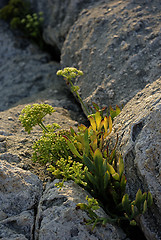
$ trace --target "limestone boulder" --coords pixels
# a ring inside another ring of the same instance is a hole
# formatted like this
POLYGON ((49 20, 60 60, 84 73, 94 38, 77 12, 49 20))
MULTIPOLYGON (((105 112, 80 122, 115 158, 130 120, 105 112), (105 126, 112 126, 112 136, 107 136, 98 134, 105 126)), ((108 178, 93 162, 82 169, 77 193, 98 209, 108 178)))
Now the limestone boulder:
MULTIPOLYGON (((84 221, 84 218, 88 219, 87 214, 81 210, 76 210, 76 205, 81 202, 85 202, 87 192, 71 181, 65 183, 64 187, 59 191, 55 184, 59 180, 55 180, 55 181, 47 185, 45 190, 40 201, 38 208, 38 212, 36 220, 36 236, 35 240, 61 240, 70 239, 81 240, 85 239, 92 240, 98 240, 96 239, 105 240, 103 239, 112 240, 116 239, 118 240, 125 239, 126 235, 117 227, 113 225, 108 224, 104 227, 97 226, 93 231, 91 230, 92 226, 87 226, 84 221)), ((102 209, 98 214, 101 216, 106 216, 102 209)))
POLYGON ((74 84, 80 87, 80 94, 84 101, 88 107, 94 102, 101 106, 113 106, 125 104, 149 83, 155 81, 161 74, 161 65, 160 61, 161 41, 160 29, 161 25, 160 18, 161 5, 159 1, 102 1, 88 9, 83 10, 80 14, 77 20, 70 29, 63 46, 61 58, 61 64, 62 68, 67 67, 76 67, 80 69, 84 72, 84 76, 74 81, 74 84))
MULTIPOLYGON (((56 72, 60 67, 58 63, 52 61, 48 54, 41 51, 36 47, 38 46, 33 45, 19 35, 14 35, 11 31, 6 23, 0 20, 0 40, 1 44, 0 53, 0 112, 10 107, 17 102, 26 97, 29 97, 41 92, 47 88, 55 90, 55 80, 57 79, 56 72)), ((62 89, 63 87, 63 80, 62 82, 62 89)))
POLYGON ((19 168, 9 163, 4 160, 0 160, 0 239, 33 239, 33 234, 35 214, 38 203, 42 193, 43 188, 42 183, 37 176, 28 171, 19 168))
POLYGON ((151 84, 149 84, 130 101, 127 104, 122 111, 117 117, 114 122, 114 132, 112 136, 114 140, 117 132, 119 137, 119 148, 123 156, 125 164, 125 172, 127 179, 127 191, 130 195, 133 200, 139 187, 142 191, 151 191, 154 200, 154 204, 146 214, 140 218, 140 223, 147 240, 157 240, 161 239, 161 234, 160 230, 161 222, 161 151, 161 78, 160 78, 151 84))
POLYGON ((45 1, 31 0, 31 2, 36 11, 42 11, 44 14, 44 28, 43 35, 45 42, 58 49, 61 50, 63 44, 67 34, 71 26, 73 25, 82 9, 86 8, 89 6, 94 4, 96 2, 93 0, 63 0, 65 1, 56 0, 52 1, 48 0, 45 1))

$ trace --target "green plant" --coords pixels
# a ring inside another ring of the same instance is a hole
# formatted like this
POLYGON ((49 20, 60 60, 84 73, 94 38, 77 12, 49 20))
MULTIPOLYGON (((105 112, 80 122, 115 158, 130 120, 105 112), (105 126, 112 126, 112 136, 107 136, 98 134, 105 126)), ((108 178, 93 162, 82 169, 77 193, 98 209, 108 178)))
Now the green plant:
POLYGON ((55 111, 53 107, 47 104, 33 104, 33 106, 29 105, 26 106, 21 112, 20 116, 19 117, 20 122, 21 120, 22 125, 28 133, 30 133, 34 126, 38 125, 46 132, 50 131, 45 127, 45 125, 43 123, 43 119, 47 114, 51 115, 55 111))
POLYGON ((44 20, 42 11, 37 14, 38 13, 28 14, 21 20, 22 27, 25 34, 36 42, 39 42, 39 44, 42 48, 43 47, 42 34, 42 24, 44 20))
POLYGON ((27 13, 28 15, 29 9, 30 7, 29 2, 21 0, 10 0, 8 4, 9 5, 4 6, 1 10, 0 8, 0 18, 6 21, 12 22, 11 21, 15 18, 16 18, 18 22, 19 19, 19 24, 21 20, 27 13))
POLYGON ((42 48, 43 48, 44 43, 42 37, 42 24, 44 19, 43 18, 43 13, 41 12, 32 14, 29 2, 22 0, 10 0, 8 4, 1 9, 0 10, 0 18, 4 20, 9 22, 12 29, 18 29, 22 31, 24 35, 32 40, 36 43, 42 48))
POLYGON ((58 124, 54 123, 51 126, 50 124, 45 126, 43 122, 44 118, 47 114, 51 115, 55 111, 53 107, 47 104, 33 104, 33 106, 29 105, 26 106, 21 112, 19 119, 21 121, 22 125, 25 129, 26 132, 30 133, 34 126, 39 125, 43 131, 41 138, 33 144, 33 148, 34 152, 32 157, 33 161, 38 161, 42 164, 47 164, 47 163, 55 165, 54 164, 61 158, 69 159, 67 158, 72 154, 63 136, 64 135, 68 136, 70 139, 70 132, 66 130, 62 130, 59 128, 61 128, 58 124), (59 131, 56 130, 60 129, 59 131))
POLYGON ((86 186, 86 182, 84 180, 85 176, 85 172, 87 168, 88 167, 84 167, 83 169, 83 164, 77 161, 73 161, 72 157, 69 156, 68 159, 60 158, 60 160, 57 160, 55 166, 51 165, 49 166, 48 171, 52 172, 53 175, 57 178, 62 178, 63 175, 63 181, 56 183, 56 186, 60 188, 63 187, 64 181, 71 179, 78 184, 84 186, 86 186))
MULTIPOLYGON (((95 104, 93 104, 93 114, 89 115, 88 117, 90 124, 89 128, 84 125, 79 125, 76 133, 72 127, 69 131, 64 130, 55 131, 60 128, 56 124, 45 126, 43 123, 43 119, 46 114, 51 114, 54 110, 51 106, 44 104, 34 104, 33 107, 27 106, 23 109, 19 118, 28 133, 32 130, 33 126, 38 125, 43 129, 43 135, 34 145, 34 159, 44 164, 49 164, 48 169, 55 177, 64 179, 56 185, 61 188, 66 180, 71 179, 82 186, 89 191, 93 198, 87 198, 88 204, 80 203, 77 207, 88 212, 90 219, 87 223, 93 223, 94 227, 98 223, 104 224, 107 222, 114 222, 119 223, 128 220, 131 225, 135 225, 138 217, 146 212, 147 208, 151 206, 153 202, 152 196, 150 192, 142 194, 140 188, 136 194, 135 200, 131 201, 125 192, 126 186, 126 178, 124 174, 124 162, 120 153, 118 158, 116 154, 116 149, 118 138, 114 147, 110 151, 109 146, 109 136, 112 131, 112 119, 120 113, 120 109, 117 105, 116 110, 111 109, 104 114, 105 109, 101 109, 95 104), (98 207, 98 204, 103 207, 108 216, 107 218, 99 218, 95 212, 98 207)), ((74 77, 76 77, 83 74, 74 68, 67 68, 66 70, 56 73, 59 75, 63 75, 69 83, 74 77)), ((73 90, 75 92, 75 87, 72 84, 73 90)))
POLYGON ((33 144, 33 148, 34 152, 32 158, 34 161, 38 161, 43 164, 45 164, 49 163, 53 165, 61 158, 69 159, 67 158, 72 154, 69 148, 66 143, 65 139, 64 139, 63 135, 70 137, 70 135, 69 131, 65 130, 61 130, 55 131, 60 128, 60 126, 56 128, 58 129, 52 127, 53 126, 49 125, 45 127, 48 129, 48 132, 45 131, 44 130, 41 138, 33 144), (52 128, 52 130, 51 131, 51 126, 52 128))
POLYGON ((99 217, 97 213, 96 212, 100 207, 98 201, 94 198, 89 198, 88 195, 86 197, 87 203, 78 203, 76 208, 77 210, 80 209, 87 212, 88 215, 90 219, 85 219, 85 220, 88 225, 91 224, 93 225, 92 229, 94 229, 97 224, 106 225, 106 223, 113 223, 111 222, 115 223, 115 220, 109 217, 99 217))
POLYGON ((75 134, 75 142, 72 142, 68 137, 64 136, 70 149, 80 160, 87 168, 85 172, 85 176, 84 180, 87 184, 85 187, 91 194, 94 198, 96 198, 109 216, 108 221, 111 219, 111 222, 115 221, 117 222, 128 219, 131 225, 136 223, 135 221, 136 217, 145 212, 147 208, 151 206, 152 202, 152 197, 150 193, 144 193, 142 196, 141 190, 138 190, 135 201, 130 201, 128 196, 125 192, 126 184, 126 179, 124 173, 124 165, 123 160, 121 155, 117 159, 115 148, 116 150, 117 141, 114 147, 110 152, 108 147, 107 140, 108 135, 112 132, 112 120, 110 116, 108 118, 107 116, 103 117, 100 111, 96 111, 96 113, 89 116, 90 125, 89 129, 83 125, 79 127, 78 133, 76 133, 72 130, 71 134, 75 134))
POLYGON ((74 86, 72 82, 73 79, 84 74, 83 73, 81 70, 77 70, 76 68, 71 67, 67 67, 62 70, 57 71, 57 75, 60 76, 62 76, 66 79, 66 83, 69 84, 70 84, 72 92, 75 93, 76 93, 76 95, 80 101, 85 110, 87 115, 89 115, 90 114, 82 100, 78 92, 79 91, 79 87, 78 86, 74 86))

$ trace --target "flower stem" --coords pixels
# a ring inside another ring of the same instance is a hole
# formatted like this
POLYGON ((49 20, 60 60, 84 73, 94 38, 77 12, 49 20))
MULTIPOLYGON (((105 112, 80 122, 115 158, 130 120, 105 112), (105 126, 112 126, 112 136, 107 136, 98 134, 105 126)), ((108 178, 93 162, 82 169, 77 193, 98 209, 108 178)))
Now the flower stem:
POLYGON ((82 100, 77 90, 75 90, 74 86, 71 80, 72 79, 68 79, 69 82, 73 91, 75 92, 77 96, 84 108, 88 116, 89 114, 90 116, 90 114, 82 100))
POLYGON ((44 122, 41 122, 38 124, 42 129, 43 130, 46 132, 50 132, 49 131, 45 126, 43 123, 44 122))

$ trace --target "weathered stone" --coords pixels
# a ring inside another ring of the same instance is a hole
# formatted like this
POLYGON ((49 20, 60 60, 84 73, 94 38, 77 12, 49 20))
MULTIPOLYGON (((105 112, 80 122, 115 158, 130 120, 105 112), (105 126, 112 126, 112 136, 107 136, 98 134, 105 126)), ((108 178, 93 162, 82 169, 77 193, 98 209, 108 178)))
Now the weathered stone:
POLYGON ((123 109, 114 122, 114 132, 113 137, 118 132, 119 140, 119 148, 123 156, 125 164, 125 172, 127 179, 127 190, 133 200, 139 187, 144 191, 150 191, 154 199, 154 204, 150 210, 145 215, 141 217, 140 222, 145 235, 148 240, 157 240, 161 239, 161 231, 160 233, 161 219, 160 217, 161 213, 161 77, 158 80, 151 84, 149 84, 130 101, 127 104, 123 109))
POLYGON ((90 5, 95 3, 95 1, 93 0, 66 0, 62 1, 58 0, 50 1, 49 0, 43 1, 31 0, 32 3, 34 7, 37 11, 42 11, 44 14, 44 31, 43 35, 45 42, 61 50, 63 44, 65 40, 67 34, 71 26, 73 25, 82 9, 86 8, 90 5))
MULTIPOLYGON (((60 240, 71 239, 80 240, 87 239, 91 240, 102 239, 112 240, 117 239, 125 239, 126 235, 117 227, 108 223, 105 227, 98 226, 92 232, 92 226, 87 226, 83 220, 84 218, 88 219, 87 215, 84 211, 76 210, 76 205, 80 202, 86 202, 85 198, 88 193, 71 181, 65 183, 64 187, 59 191, 54 185, 57 181, 56 179, 55 181, 47 185, 39 204, 38 208, 38 212, 36 220, 36 227, 35 231, 36 240, 60 240)), ((106 216, 102 209, 98 213, 99 216, 106 216)))
POLYGON ((34 224, 35 214, 35 210, 37 206, 42 193, 42 183, 37 176, 28 171, 25 171, 10 164, 5 161, 0 160, 0 216, 0 238, 5 239, 13 239, 19 237, 18 239, 32 239, 34 224))
POLYGON ((34 219, 35 219, 34 213, 31 209, 30 211, 25 211, 18 215, 11 217, 9 217, 4 220, 0 221, 0 239, 7 240, 27 240, 28 239, 32 240, 33 238, 34 219))
POLYGON ((161 4, 157 1, 137 1, 139 2, 127 1, 105 1, 99 4, 81 12, 78 19, 70 29, 66 39, 62 50, 61 63, 62 68, 67 66, 72 67, 76 67, 82 70, 85 74, 73 82, 80 87, 80 93, 83 100, 90 107, 92 102, 96 102, 99 106, 113 106, 125 104, 139 91, 143 89, 147 83, 151 83, 157 79, 161 74, 160 55, 161 43, 160 26, 161 28, 160 16, 161 4))
POLYGON ((1 184, 0 189, 0 206, 2 211, 5 212, 8 216, 13 216, 29 209, 34 209, 35 206, 41 195, 42 191, 42 184, 40 180, 39 180, 37 176, 28 171, 25 171, 10 164, 3 160, 0 160, 1 163, 0 168, 0 180, 1 184))
MULTIPOLYGON (((0 55, 0 112, 8 108, 23 98, 31 96, 36 94, 42 91, 47 88, 54 89, 55 79, 57 79, 56 72, 60 67, 58 63, 51 61, 49 55, 40 51, 37 47, 31 44, 20 36, 15 36, 10 30, 5 22, 0 21, 0 43, 1 41, 0 55)), ((63 86, 63 80, 62 83, 63 86)))

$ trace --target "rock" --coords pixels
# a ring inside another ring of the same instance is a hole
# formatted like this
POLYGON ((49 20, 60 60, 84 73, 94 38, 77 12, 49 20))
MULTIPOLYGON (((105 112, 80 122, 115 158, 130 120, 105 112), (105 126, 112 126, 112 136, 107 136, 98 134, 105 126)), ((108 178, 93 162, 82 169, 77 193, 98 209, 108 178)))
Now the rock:
MULTIPOLYGON (((36 236, 35 240, 61 240, 70 239, 81 240, 86 239, 90 240, 103 239, 111 240, 118 239, 125 239, 126 235, 117 227, 108 223, 106 227, 96 227, 93 233, 91 230, 92 226, 87 226, 83 221, 84 218, 88 218, 87 214, 80 210, 76 210, 77 203, 86 201, 85 198, 87 193, 77 185, 71 181, 65 183, 64 187, 59 191, 54 185, 57 181, 56 179, 55 181, 47 185, 44 193, 40 201, 38 208, 38 212, 36 220, 36 236)), ((99 216, 104 216, 103 210, 99 212, 99 216)))
POLYGON ((58 0, 50 1, 48 0, 44 2, 44 1, 31 0, 32 4, 36 10, 37 12, 42 11, 44 14, 44 20, 45 18, 44 26, 44 30, 43 35, 44 41, 52 46, 61 50, 63 44, 65 40, 67 34, 71 26, 73 25, 82 9, 86 8, 90 5, 95 3, 95 1, 93 0, 68 0, 62 1, 58 0))
POLYGON ((33 233, 32 233, 34 226, 34 220, 35 216, 33 215, 33 211, 25 211, 27 212, 22 212, 21 214, 11 217, 9 217, 6 219, 2 221, 0 221, 0 239, 7 240, 24 240, 33 239, 32 237, 33 233))
POLYGON ((40 198, 42 193, 42 183, 37 176, 28 171, 23 170, 10 164, 3 160, 0 160, 0 183, 1 181, 0 190, 0 239, 32 239, 33 231, 34 227, 35 211, 40 198))
POLYGON ((159 1, 129 1, 107 1, 101 2, 94 6, 81 12, 77 20, 70 29, 62 48, 61 63, 62 68, 67 67, 76 67, 80 69, 84 72, 84 76, 74 81, 74 84, 80 87, 80 94, 84 102, 91 107, 91 102, 95 102, 102 107, 111 105, 113 106, 125 104, 139 91, 145 87, 147 83, 151 83, 157 79, 161 74, 160 54, 161 44, 161 39, 160 30, 161 24, 159 20, 161 6, 159 1))
MULTIPOLYGON (((81 109, 79 105, 73 98, 73 97, 66 85, 65 81, 59 77, 56 76, 56 71, 60 68, 60 64, 51 60, 49 55, 39 50, 36 46, 31 44, 26 40, 22 38, 18 35, 13 34, 6 23, 0 20, 0 42, 1 40, 0 57, 0 111, 3 111, 7 109, 16 105, 27 103, 50 100, 55 107, 61 107, 68 110, 71 115, 75 118, 79 119, 84 117, 81 109)), ((7 122, 12 121, 15 117, 8 116, 7 122)), ((4 145, 3 141, 0 145, 4 145)))
POLYGON ((161 231, 160 233, 161 219, 160 217, 161 213, 161 78, 151 84, 149 84, 130 101, 127 104, 123 109, 114 122, 114 133, 111 138, 114 137, 118 132, 119 140, 119 148, 123 156, 125 164, 125 172, 128 184, 127 190, 133 200, 139 187, 143 191, 150 191, 154 199, 154 203, 150 210, 146 214, 141 217, 140 222, 145 235, 148 240, 157 240, 161 239, 161 231))
MULTIPOLYGON (((20 36, 14 35, 10 30, 5 22, 0 21, 0 39, 1 43, 0 54, 0 82, 1 80, 0 89, 0 111, 3 111, 22 99, 36 94, 42 91, 47 88, 54 89, 55 82, 56 78, 57 80, 56 71, 60 68, 58 63, 51 61, 49 55, 38 50, 37 47, 31 44, 20 36)), ((63 80, 62 83, 63 86, 63 80)))

